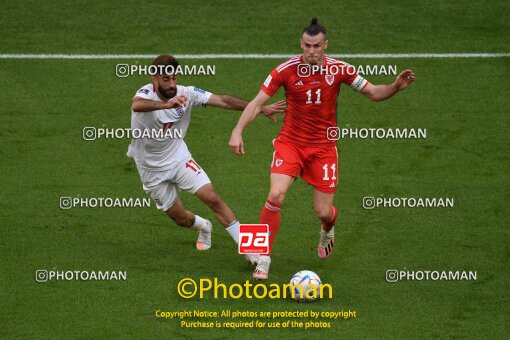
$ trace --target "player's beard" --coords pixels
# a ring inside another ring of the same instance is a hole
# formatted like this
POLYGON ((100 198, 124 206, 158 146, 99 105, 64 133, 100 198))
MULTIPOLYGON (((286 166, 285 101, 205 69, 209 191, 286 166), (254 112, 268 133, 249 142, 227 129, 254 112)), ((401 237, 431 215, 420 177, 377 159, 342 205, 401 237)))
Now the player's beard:
POLYGON ((320 64, 321 60, 321 57, 317 55, 313 56, 313 57, 311 56, 309 57, 307 62, 311 65, 316 65, 320 64))
POLYGON ((171 88, 168 90, 164 90, 160 84, 158 84, 158 89, 161 95, 167 99, 169 99, 173 98, 176 94, 176 88, 171 88))
POLYGON ((324 51, 318 51, 320 52, 310 53, 304 53, 304 59, 305 63, 312 65, 320 65, 323 63, 324 57, 324 51))

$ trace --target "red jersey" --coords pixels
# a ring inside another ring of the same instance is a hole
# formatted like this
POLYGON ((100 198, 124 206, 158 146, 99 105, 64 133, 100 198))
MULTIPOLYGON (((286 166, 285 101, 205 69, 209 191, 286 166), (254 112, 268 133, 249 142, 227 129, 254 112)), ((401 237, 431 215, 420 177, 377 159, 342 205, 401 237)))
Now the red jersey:
POLYGON ((341 61, 325 56, 322 67, 305 64, 302 55, 292 58, 275 68, 266 79, 260 89, 272 97, 282 85, 285 90, 287 108, 279 137, 283 139, 303 145, 317 146, 335 144, 336 141, 327 139, 327 128, 337 127, 337 101, 341 84, 344 83, 360 91, 369 83, 356 73, 353 66, 341 61))

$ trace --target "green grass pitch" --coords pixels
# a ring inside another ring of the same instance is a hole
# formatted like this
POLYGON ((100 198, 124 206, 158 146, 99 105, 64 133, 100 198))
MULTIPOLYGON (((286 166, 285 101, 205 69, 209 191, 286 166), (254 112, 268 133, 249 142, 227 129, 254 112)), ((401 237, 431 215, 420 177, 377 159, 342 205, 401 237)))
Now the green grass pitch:
MULTIPOLYGON (((213 248, 203 254, 194 249, 195 234, 177 226, 154 207, 127 209, 89 208, 59 209, 59 197, 145 197, 133 161, 125 156, 129 140, 83 141, 83 127, 129 127, 131 97, 148 79, 142 76, 120 79, 114 76, 116 63, 150 63, 150 59, 108 60, 0 59, 0 117, 1 225, 0 248, 0 338, 191 338, 402 338, 506 338, 509 333, 509 171, 509 58, 404 59, 346 59, 353 64, 393 64, 414 70, 418 79, 406 90, 387 101, 376 104, 346 87, 340 91, 339 127, 427 128, 426 140, 339 140, 340 172, 335 204, 340 209, 333 257, 323 262, 316 255, 319 227, 313 213, 311 188, 300 179, 291 187, 282 211, 282 225, 275 245, 269 283, 286 283, 297 270, 311 269, 333 287, 333 297, 305 305, 288 299, 194 299, 179 298, 176 287, 182 277, 218 279, 225 284, 242 283, 251 277, 251 269, 241 258, 228 234, 214 220, 213 248), (182 329, 180 320, 156 318, 155 311, 195 310, 224 311, 357 311, 357 318, 330 321, 330 329, 182 329), (363 210, 362 197, 454 197, 456 206, 450 209, 383 208, 363 210), (385 282, 387 269, 412 270, 477 270, 477 281, 419 281, 385 282), (127 281, 56 281, 36 283, 35 270, 126 270, 127 281)), ((405 1, 311 3, 307 1, 279 2, 178 1, 168 2, 110 1, 48 2, 8 0, 0 12, 0 54, 44 53, 51 54, 113 54, 300 53, 298 41, 302 29, 314 15, 329 29, 329 53, 510 53, 508 36, 510 7, 507 1, 430 1, 413 4, 405 1)), ((195 159, 204 167, 219 193, 243 223, 256 223, 269 188, 268 172, 272 151, 271 142, 281 126, 259 117, 244 134, 246 155, 238 157, 230 152, 227 141, 240 113, 210 108, 194 110, 186 141, 195 159)), ((251 99, 270 70, 282 59, 209 59, 181 61, 216 65, 216 76, 182 76, 179 83, 251 99)), ((187 208, 213 220, 213 214, 192 195, 181 193, 187 208)), ((372 83, 390 83, 393 76, 370 76, 372 83)))

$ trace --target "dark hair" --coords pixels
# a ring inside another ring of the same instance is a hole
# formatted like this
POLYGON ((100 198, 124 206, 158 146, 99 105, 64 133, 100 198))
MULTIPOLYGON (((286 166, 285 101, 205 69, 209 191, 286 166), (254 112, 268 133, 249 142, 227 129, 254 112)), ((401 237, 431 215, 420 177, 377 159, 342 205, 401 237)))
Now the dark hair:
POLYGON ((327 37, 326 28, 322 25, 318 23, 318 20, 315 16, 311 21, 309 25, 310 26, 305 27, 302 33, 306 33, 311 36, 315 36, 319 34, 319 33, 323 33, 325 40, 327 37))
POLYGON ((167 54, 165 55, 161 55, 157 57, 153 60, 152 65, 159 66, 159 65, 166 66, 172 66, 172 70, 177 70, 179 63, 173 56, 167 54))

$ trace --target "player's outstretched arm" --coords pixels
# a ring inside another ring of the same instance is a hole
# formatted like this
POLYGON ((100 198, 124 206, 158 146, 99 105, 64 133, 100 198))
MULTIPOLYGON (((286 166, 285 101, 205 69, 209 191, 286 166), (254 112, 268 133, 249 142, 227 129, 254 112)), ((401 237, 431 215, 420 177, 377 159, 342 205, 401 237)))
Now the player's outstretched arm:
POLYGON ((230 138, 229 145, 234 153, 238 155, 244 154, 244 146, 242 138, 242 134, 245 128, 255 119, 258 112, 260 112, 265 103, 271 98, 270 96, 261 90, 253 100, 247 105, 242 114, 237 124, 233 130, 230 138))
POLYGON ((208 100, 207 105, 224 109, 231 110, 235 110, 242 111, 248 105, 248 101, 235 97, 227 95, 212 94, 208 100))
POLYGON ((364 94, 369 98, 374 101, 380 101, 385 100, 391 97, 396 93, 404 89, 410 85, 415 79, 415 75, 412 70, 405 70, 400 73, 392 84, 384 85, 375 85, 368 83, 360 92, 364 94))
MULTIPOLYGON (((207 104, 212 106, 230 110, 236 110, 241 111, 245 109, 249 103, 248 101, 228 95, 223 95, 213 94, 209 99, 207 104)), ((275 122, 277 120, 272 116, 276 113, 280 113, 284 111, 286 107, 284 100, 265 106, 261 106, 258 112, 263 113, 267 117, 275 122)))
POLYGON ((133 99, 131 109, 135 112, 149 112, 157 110, 168 109, 186 106, 187 99, 184 95, 179 95, 166 102, 155 101, 139 97, 136 97, 133 99))

